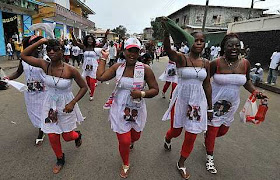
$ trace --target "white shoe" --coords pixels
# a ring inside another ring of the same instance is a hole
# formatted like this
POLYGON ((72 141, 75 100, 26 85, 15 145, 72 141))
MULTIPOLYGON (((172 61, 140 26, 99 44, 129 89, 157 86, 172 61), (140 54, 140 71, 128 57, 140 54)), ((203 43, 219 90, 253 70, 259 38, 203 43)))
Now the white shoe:
POLYGON ((214 161, 214 157, 211 155, 206 155, 206 167, 207 171, 208 171, 212 174, 216 174, 217 173, 217 169, 215 168, 214 161))
POLYGON ((92 101, 93 100, 93 96, 90 96, 89 100, 92 101))
POLYGON ((268 84, 268 82, 265 82, 265 84, 268 84))
POLYGON ((164 147, 166 151, 171 151, 171 140, 170 143, 166 142, 166 138, 164 138, 164 147))
POLYGON ((276 83, 271 83, 272 86, 276 85, 274 84, 276 83))
POLYGON ((104 82, 108 85, 109 85, 109 81, 104 82))

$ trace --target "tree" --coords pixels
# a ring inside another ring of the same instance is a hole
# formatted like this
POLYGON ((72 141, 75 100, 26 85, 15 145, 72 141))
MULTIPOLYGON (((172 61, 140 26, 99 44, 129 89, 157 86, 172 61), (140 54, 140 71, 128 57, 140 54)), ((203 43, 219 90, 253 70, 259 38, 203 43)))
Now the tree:
POLYGON ((153 30, 153 34, 152 34, 156 41, 157 40, 163 40, 164 36, 164 29, 162 27, 160 20, 160 18, 156 18, 155 20, 151 21, 151 25, 153 30))
POLYGON ((124 37, 125 37, 127 30, 124 26, 120 25, 119 26, 113 29, 112 32, 113 32, 117 33, 120 37, 120 39, 124 37))

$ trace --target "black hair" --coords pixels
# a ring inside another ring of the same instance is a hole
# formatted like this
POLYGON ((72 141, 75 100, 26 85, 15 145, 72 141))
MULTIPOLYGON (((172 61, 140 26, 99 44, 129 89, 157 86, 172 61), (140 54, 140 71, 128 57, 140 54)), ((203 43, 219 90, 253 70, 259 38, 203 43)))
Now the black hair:
POLYGON ((89 46, 88 41, 89 38, 91 37, 93 40, 93 49, 95 47, 96 43, 96 41, 93 35, 89 35, 85 36, 85 37, 83 41, 84 46, 87 47, 89 46))
POLYGON ((52 47, 57 46, 61 47, 61 46, 60 42, 56 39, 49 39, 47 43, 47 46, 51 46, 52 47))
POLYGON ((226 35, 225 36, 221 42, 221 49, 220 54, 221 56, 224 55, 225 51, 225 48, 224 48, 227 41, 231 39, 236 38, 240 40, 238 35, 235 33, 230 33, 226 35))
POLYGON ((22 41, 23 47, 23 49, 25 49, 29 46, 33 44, 43 38, 42 36, 38 36, 30 41, 30 38, 33 36, 27 36, 29 37, 24 37, 22 41))
POLYGON ((192 32, 191 34, 194 38, 196 35, 196 34, 201 33, 202 34, 204 38, 206 38, 205 34, 202 32, 194 31, 196 32, 192 32))

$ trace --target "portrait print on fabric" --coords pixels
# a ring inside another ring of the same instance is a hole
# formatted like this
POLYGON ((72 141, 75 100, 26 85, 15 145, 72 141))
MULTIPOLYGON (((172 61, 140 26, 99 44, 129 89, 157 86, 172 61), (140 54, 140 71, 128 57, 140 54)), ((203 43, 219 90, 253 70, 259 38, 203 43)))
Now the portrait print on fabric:
POLYGON ((229 112, 232 106, 232 104, 228 101, 224 100, 221 100, 217 101, 214 105, 214 116, 218 117, 221 116, 222 116, 229 112))
POLYGON ((200 106, 194 106, 188 105, 187 108, 187 114, 186 114, 189 120, 200 121, 201 121, 201 110, 200 106))

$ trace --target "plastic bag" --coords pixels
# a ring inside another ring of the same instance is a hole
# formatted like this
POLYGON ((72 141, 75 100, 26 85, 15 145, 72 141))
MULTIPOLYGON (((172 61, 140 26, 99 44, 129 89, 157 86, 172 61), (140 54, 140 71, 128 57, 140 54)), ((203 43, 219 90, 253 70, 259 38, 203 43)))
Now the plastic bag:
POLYGON ((255 124, 259 124, 265 120, 265 116, 268 109, 267 102, 267 98, 261 99, 259 107, 257 104, 257 100, 256 98, 252 93, 245 103, 243 108, 240 113, 240 118, 241 122, 245 122, 243 123, 250 122, 255 124))
POLYGON ((55 26, 56 28, 56 24, 55 22, 53 23, 37 23, 30 26, 29 29, 30 31, 34 31, 39 29, 44 30, 46 34, 49 38, 54 39, 55 37, 54 32, 55 26))

